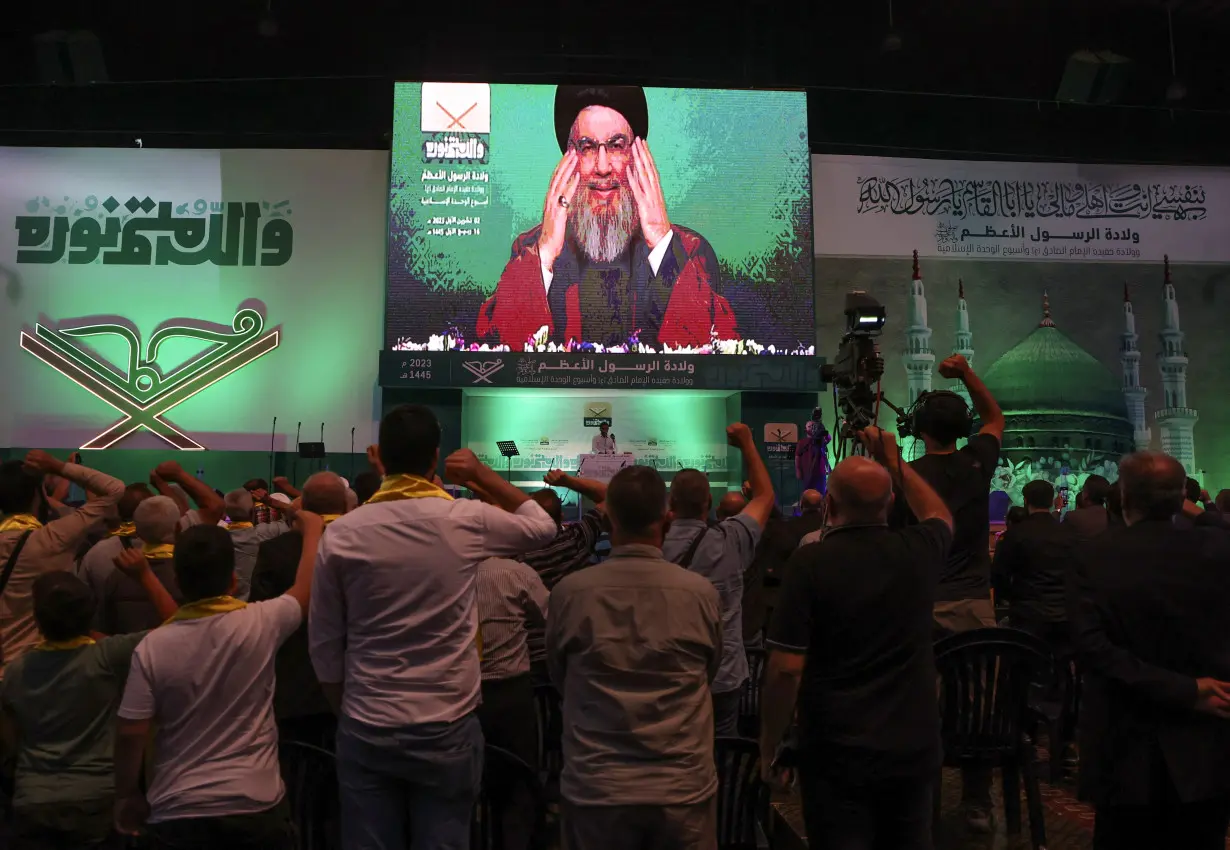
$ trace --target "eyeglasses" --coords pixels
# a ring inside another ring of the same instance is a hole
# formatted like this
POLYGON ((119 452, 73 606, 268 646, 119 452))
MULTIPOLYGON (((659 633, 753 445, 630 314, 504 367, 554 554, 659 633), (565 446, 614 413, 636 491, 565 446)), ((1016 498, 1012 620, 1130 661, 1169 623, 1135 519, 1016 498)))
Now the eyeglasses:
POLYGON ((621 134, 612 137, 603 143, 584 137, 577 140, 573 143, 573 147, 582 158, 596 158, 600 148, 605 147, 609 157, 627 157, 631 150, 631 139, 621 134))

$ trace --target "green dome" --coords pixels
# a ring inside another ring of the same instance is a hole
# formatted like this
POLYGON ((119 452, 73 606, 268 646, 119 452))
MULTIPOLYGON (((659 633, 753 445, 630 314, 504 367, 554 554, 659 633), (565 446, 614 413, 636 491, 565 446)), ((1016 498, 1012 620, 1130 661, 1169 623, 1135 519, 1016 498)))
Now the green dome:
POLYGON ((1048 317, 1040 326, 996 361, 982 378, 1006 414, 1046 410, 1105 414, 1126 420, 1126 410, 1120 382, 1108 368, 1051 324, 1048 317))

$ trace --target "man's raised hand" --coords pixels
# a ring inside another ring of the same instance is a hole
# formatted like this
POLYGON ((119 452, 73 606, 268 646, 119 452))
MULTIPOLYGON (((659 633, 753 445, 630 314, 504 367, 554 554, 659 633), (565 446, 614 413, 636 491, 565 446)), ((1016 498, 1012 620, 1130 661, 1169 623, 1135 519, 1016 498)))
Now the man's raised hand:
POLYGON ((656 165, 645 141, 639 137, 632 142, 632 161, 627 170, 628 182, 636 201, 643 238, 651 250, 670 233, 671 227, 656 165))
POLYGON ((542 225, 537 247, 542 264, 550 269, 563 250, 569 210, 579 184, 578 155, 573 148, 569 147, 554 171, 545 197, 542 225))

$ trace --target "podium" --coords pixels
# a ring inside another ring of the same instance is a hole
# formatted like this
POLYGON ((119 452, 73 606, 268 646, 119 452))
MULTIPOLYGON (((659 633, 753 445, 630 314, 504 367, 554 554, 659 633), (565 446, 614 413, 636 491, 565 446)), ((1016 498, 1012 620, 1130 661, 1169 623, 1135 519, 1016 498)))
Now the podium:
POLYGON ((580 454, 579 459, 578 475, 582 478, 587 478, 606 483, 623 468, 635 465, 635 459, 631 452, 610 454, 580 454))

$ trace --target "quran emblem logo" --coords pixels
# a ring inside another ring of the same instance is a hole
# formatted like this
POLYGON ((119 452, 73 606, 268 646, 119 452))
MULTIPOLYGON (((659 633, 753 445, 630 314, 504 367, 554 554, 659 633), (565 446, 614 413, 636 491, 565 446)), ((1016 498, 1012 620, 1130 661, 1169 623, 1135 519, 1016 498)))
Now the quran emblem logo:
POLYGON ((176 320, 159 328, 143 347, 138 333, 129 325, 112 321, 53 329, 37 323, 32 331, 21 331, 20 347, 123 414, 123 418, 81 447, 85 449, 106 449, 143 427, 180 450, 201 450, 205 448, 162 418, 176 406, 278 347, 281 333, 277 328, 264 333, 264 317, 253 308, 240 308, 234 316, 230 331, 188 325, 186 320, 176 320), (169 339, 195 339, 209 346, 196 356, 165 373, 155 362, 160 346, 169 339), (106 335, 118 336, 127 343, 127 362, 120 368, 83 349, 74 340, 106 335))
POLYGON ((492 384, 491 377, 504 368, 504 361, 464 361, 461 365, 474 376, 473 384, 482 383, 492 384))

